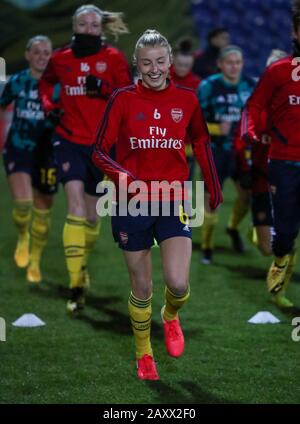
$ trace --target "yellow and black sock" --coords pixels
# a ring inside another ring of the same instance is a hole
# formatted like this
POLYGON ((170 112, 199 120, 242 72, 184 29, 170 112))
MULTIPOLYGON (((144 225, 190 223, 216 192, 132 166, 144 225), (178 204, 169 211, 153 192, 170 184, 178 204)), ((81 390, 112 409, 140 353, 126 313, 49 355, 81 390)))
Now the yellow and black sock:
POLYGON ((134 335, 136 350, 136 355, 137 359, 141 358, 143 355, 147 354, 153 356, 150 339, 151 327, 152 306, 151 305, 152 296, 148 299, 145 300, 139 299, 132 294, 134 293, 131 292, 128 303, 128 308, 131 321, 132 328, 134 335))
POLYGON ((47 243, 50 225, 50 215, 51 209, 41 209, 33 208, 33 217, 31 231, 31 238, 32 242, 31 247, 31 254, 30 256, 31 266, 35 267, 39 267, 41 257, 43 250, 47 243))
POLYGON ((167 321, 173 320, 177 318, 178 311, 180 310, 190 297, 190 289, 188 286, 187 292, 180 296, 178 296, 171 292, 171 291, 167 286, 165 289, 165 306, 163 312, 163 318, 167 321))
POLYGON ((228 228, 233 230, 237 230, 238 226, 248 212, 249 208, 249 205, 244 202, 238 197, 235 201, 234 204, 232 212, 228 222, 228 228))
POLYGON ((86 268, 89 255, 93 249, 100 234, 101 225, 101 221, 99 220, 93 222, 86 220, 85 223, 85 249, 83 262, 83 266, 86 268))
POLYGON ((218 214, 216 213, 212 213, 205 211, 204 216, 204 222, 202 226, 202 237, 201 246, 203 250, 206 249, 213 249, 214 245, 214 231, 216 226, 218 222, 218 214))
POLYGON ((83 262, 84 257, 85 245, 85 217, 79 217, 69 214, 67 217, 63 232, 63 242, 64 248, 67 267, 69 273, 70 279, 70 288, 81 287, 81 270, 83 262))
POLYGON ((24 199, 20 200, 16 200, 15 203, 12 213, 13 219, 18 231, 19 239, 22 243, 23 240, 29 241, 29 227, 31 218, 32 208, 32 201, 28 199, 24 199))
POLYGON ((280 268, 286 267, 284 266, 287 265, 287 264, 289 260, 289 255, 285 255, 281 257, 277 256, 275 256, 274 261, 275 266, 279 267, 280 268))

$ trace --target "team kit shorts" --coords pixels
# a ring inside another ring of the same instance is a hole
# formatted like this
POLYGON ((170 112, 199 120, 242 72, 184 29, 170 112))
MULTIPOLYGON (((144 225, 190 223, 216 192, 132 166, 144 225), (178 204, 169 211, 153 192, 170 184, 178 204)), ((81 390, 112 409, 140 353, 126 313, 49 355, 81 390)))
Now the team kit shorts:
POLYGON ((69 141, 56 134, 53 139, 54 154, 56 162, 58 179, 63 185, 70 181, 76 180, 83 181, 85 192, 90 195, 99 196, 96 192, 96 188, 99 182, 103 181, 104 174, 93 164, 91 159, 93 148, 93 146, 77 144, 69 141))
POLYGON ((44 194, 55 194, 58 189, 57 173, 56 162, 52 151, 47 150, 40 142, 33 151, 24 150, 17 147, 10 143, 6 144, 3 151, 3 158, 6 175, 8 176, 18 172, 22 172, 30 175, 32 179, 32 186, 40 192, 44 194))
POLYGON ((149 201, 146 206, 144 205, 143 210, 147 210, 148 216, 141 215, 135 216, 128 215, 124 216, 120 216, 120 209, 117 205, 115 216, 112 216, 112 231, 114 239, 122 250, 131 251, 137 251, 149 249, 154 245, 156 240, 158 244, 169 238, 176 237, 183 237, 192 238, 192 231, 189 225, 189 214, 185 212, 181 203, 173 201, 170 202, 170 212, 169 216, 164 216, 163 202, 159 201, 155 209, 157 213, 151 215, 151 204, 149 201))

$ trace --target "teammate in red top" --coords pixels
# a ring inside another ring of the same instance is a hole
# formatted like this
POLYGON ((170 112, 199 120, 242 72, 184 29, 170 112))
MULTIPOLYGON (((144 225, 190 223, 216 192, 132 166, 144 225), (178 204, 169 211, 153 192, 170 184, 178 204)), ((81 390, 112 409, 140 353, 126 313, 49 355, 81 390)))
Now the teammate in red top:
POLYGON ((107 31, 115 35, 128 32, 120 14, 103 11, 93 5, 84 5, 77 9, 73 17, 73 29, 74 33, 71 45, 56 51, 51 58, 48 66, 40 82, 40 94, 44 108, 52 118, 59 120, 53 142, 58 165, 59 180, 63 183, 68 203, 68 214, 63 236, 66 261, 70 277, 71 298, 67 305, 67 309, 72 312, 82 308, 84 304, 84 288, 89 284, 89 276, 86 269, 87 256, 97 239, 100 229, 100 223, 97 219, 96 208, 97 197, 96 192, 96 186, 103 178, 103 174, 94 167, 90 159, 94 137, 98 122, 102 119, 107 100, 114 89, 127 85, 131 82, 128 65, 123 55, 116 49, 105 44, 102 35, 107 31), (57 109, 51 100, 51 94, 55 83, 61 83, 61 110, 57 109))
POLYGON ((189 88, 196 91, 202 79, 199 76, 192 72, 194 61, 194 55, 192 49, 192 42, 188 39, 183 39, 173 50, 173 62, 170 68, 170 76, 174 83, 181 86, 189 88))
MULTIPOLYGON (((188 172, 184 147, 186 133, 190 137, 195 155, 201 167, 210 195, 210 205, 214 210, 222 200, 222 196, 211 153, 209 136, 204 118, 196 97, 192 91, 177 87, 167 79, 171 60, 171 49, 166 38, 154 30, 147 30, 137 42, 135 53, 137 68, 141 77, 137 84, 117 91, 111 97, 98 132, 93 158, 95 165, 101 169, 118 185, 120 180, 126 179, 139 185, 146 183, 152 196, 157 194, 151 185, 151 181, 179 181, 180 185, 188 178, 188 172), (110 159, 109 154, 110 148, 116 141, 116 162, 110 159)), ((162 313, 166 348, 169 355, 177 357, 182 355, 184 348, 184 337, 179 323, 178 312, 190 296, 188 280, 192 246, 190 229, 187 215, 175 201, 171 202, 171 215, 165 216, 160 212, 164 202, 160 201, 159 205, 160 209, 158 216, 131 215, 123 216, 119 213, 111 219, 115 239, 123 250, 131 281, 132 289, 129 300, 129 310, 135 339, 138 374, 139 379, 155 380, 159 379, 154 360, 150 340, 152 284, 151 257, 151 247, 155 238, 160 245, 163 271, 166 284, 166 298, 162 313), (182 213, 175 210, 178 205, 182 213)))
MULTIPOLYGON (((291 275, 295 260, 295 241, 298 236, 300 225, 300 89, 297 62, 296 56, 300 56, 300 11, 298 6, 293 12, 294 52, 292 56, 277 61, 267 68, 249 101, 243 115, 241 132, 244 140, 258 142, 259 138, 257 133, 261 112, 267 109, 269 118, 272 123, 272 142, 270 147, 269 180, 271 188, 274 216, 274 222, 275 234, 272 247, 275 258, 268 273, 267 280, 268 290, 274 295, 283 294, 291 275)), ((292 307, 291 303, 287 299, 286 307, 292 307)))
MULTIPOLYGON (((194 62, 194 55, 192 47, 192 42, 188 39, 183 39, 173 50, 173 62, 170 68, 170 76, 176 85, 189 88, 196 91, 201 81, 200 77, 193 72, 192 71, 193 66, 194 62)), ((192 180, 193 178, 195 167, 195 159, 189 139, 186 139, 186 153, 189 169, 189 180, 192 180)))

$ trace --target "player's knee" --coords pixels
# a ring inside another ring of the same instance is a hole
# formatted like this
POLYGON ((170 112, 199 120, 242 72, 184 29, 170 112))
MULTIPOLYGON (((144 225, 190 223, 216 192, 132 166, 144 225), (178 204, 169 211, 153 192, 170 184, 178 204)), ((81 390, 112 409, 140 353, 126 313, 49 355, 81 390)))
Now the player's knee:
POLYGON ((80 199, 79 199, 70 203, 68 209, 68 213, 74 216, 79 216, 77 217, 84 216, 85 216, 86 212, 84 201, 80 199))
POLYGON ((134 289, 133 287, 133 295, 139 299, 144 300, 149 299, 152 295, 152 285, 150 286, 145 285, 141 286, 135 285, 134 289))
POLYGON ((167 285, 170 291, 176 296, 182 296, 187 292, 188 288, 188 282, 184 276, 178 276, 174 275, 169 277, 167 281, 167 285))

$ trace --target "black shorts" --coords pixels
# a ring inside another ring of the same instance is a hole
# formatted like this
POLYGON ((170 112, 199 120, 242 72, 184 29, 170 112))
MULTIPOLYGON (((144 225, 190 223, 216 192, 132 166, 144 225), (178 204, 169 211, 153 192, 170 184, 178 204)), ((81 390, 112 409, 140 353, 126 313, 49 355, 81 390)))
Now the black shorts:
POLYGON ((264 192, 260 193, 256 193, 252 195, 252 202, 251 206, 252 210, 252 214, 253 226, 268 226, 273 227, 273 220, 272 209, 271 196, 269 192, 264 192))
POLYGON ((298 232, 300 228, 300 165, 296 162, 290 162, 273 159, 269 161, 268 170, 268 174, 271 194, 272 196, 272 205, 274 213, 274 226, 276 233, 285 234, 294 234, 298 232))
POLYGON ((93 146, 80 145, 69 141, 56 134, 54 135, 53 141, 54 153, 58 171, 58 181, 65 185, 68 181, 79 180, 84 183, 85 192, 90 195, 99 196, 96 192, 97 185, 103 180, 104 174, 93 164, 91 159, 93 148, 93 146))
POLYGON ((32 179, 32 186, 42 193, 45 194, 55 194, 58 189, 56 170, 56 165, 53 153, 48 144, 46 140, 44 145, 39 142, 36 148, 32 151, 23 150, 16 147, 11 143, 6 144, 3 151, 3 158, 6 175, 8 176, 14 173, 21 172, 29 174, 32 179))
POLYGON ((166 239, 173 237, 185 237, 192 238, 192 231, 188 223, 189 218, 187 213, 180 213, 179 208, 179 204, 175 202, 171 202, 170 207, 170 212, 169 216, 164 216, 161 202, 156 206, 157 216, 151 216, 151 204, 149 203, 145 206, 148 212, 148 216, 139 215, 137 216, 132 216, 128 214, 125 216, 120 216, 119 210, 117 207, 116 216, 112 216, 112 230, 114 239, 122 250, 133 251, 137 251, 149 249, 154 245, 154 237, 159 244, 166 239))

